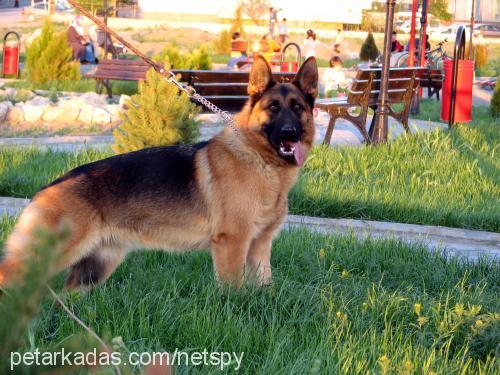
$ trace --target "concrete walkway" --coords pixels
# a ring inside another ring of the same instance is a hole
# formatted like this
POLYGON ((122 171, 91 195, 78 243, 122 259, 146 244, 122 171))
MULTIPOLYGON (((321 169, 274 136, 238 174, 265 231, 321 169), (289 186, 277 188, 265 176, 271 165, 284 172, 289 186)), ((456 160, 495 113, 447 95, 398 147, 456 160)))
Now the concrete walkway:
MULTIPOLYGON (((70 135, 66 136, 34 137, 24 137, 0 138, 0 147, 5 146, 30 146, 35 145, 41 148, 48 149, 70 151, 80 150, 84 148, 95 148, 100 149, 109 146, 113 143, 113 137, 104 135, 94 136, 89 135, 77 136, 70 135)), ((363 138, 357 129, 347 120, 339 119, 336 124, 332 137, 331 146, 359 146, 363 144, 363 138)), ((206 114, 201 117, 203 124, 200 129, 200 140, 206 140, 211 138, 223 129, 223 125, 218 115, 206 114)), ((410 120, 409 124, 413 132, 430 131, 447 128, 447 124, 418 120, 410 120)), ((318 115, 315 119, 316 129, 315 144, 321 144, 323 140, 329 118, 326 112, 320 111, 318 115)), ((402 126, 394 120, 390 118, 389 123, 389 138, 396 138, 404 132, 402 126)), ((371 116, 366 123, 370 124, 371 116)))
MULTIPOLYGON (((395 238, 410 242, 424 243, 432 250, 445 249, 448 256, 461 258, 473 261, 477 261, 481 257, 488 257, 495 260, 500 260, 500 234, 489 232, 434 226, 371 221, 365 220, 341 219, 327 219, 303 216, 288 215, 285 226, 290 228, 305 227, 310 230, 322 233, 338 235, 347 235, 352 234, 360 238, 365 238, 369 237, 381 239, 395 238)), ((12 216, 16 215, 29 203, 28 199, 0 197, 0 216, 7 215, 12 216)))

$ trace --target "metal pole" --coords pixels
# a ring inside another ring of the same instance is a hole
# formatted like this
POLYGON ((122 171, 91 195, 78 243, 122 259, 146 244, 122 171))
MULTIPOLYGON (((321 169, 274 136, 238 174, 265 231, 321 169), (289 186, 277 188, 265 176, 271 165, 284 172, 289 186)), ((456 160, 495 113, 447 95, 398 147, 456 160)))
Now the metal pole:
MULTIPOLYGON (((415 44, 416 22, 416 14, 418 10, 419 4, 419 0, 413 0, 412 7, 412 13, 411 26, 409 46, 409 53, 408 66, 412 68, 415 64, 415 44)), ((419 109, 420 99, 419 95, 413 95, 411 103, 410 110, 411 114, 415 115, 419 113, 419 109)))
POLYGON ((387 0, 386 5, 386 20, 385 24, 384 47, 383 61, 380 81, 379 103, 375 115, 375 120, 372 138, 372 143, 377 144, 382 143, 387 141, 388 129, 388 117, 387 96, 390 61, 390 54, 392 41, 391 40, 392 36, 394 15, 396 0, 387 0))
POLYGON ((470 25, 470 41, 468 54, 469 58, 469 60, 473 60, 473 33, 475 18, 475 0, 472 0, 471 20, 470 25))
MULTIPOLYGON (((108 50, 108 41, 109 35, 107 31, 105 29, 104 52, 104 60, 108 59, 107 58, 108 50)), ((108 5, 108 0, 104 0, 104 24, 107 26, 108 5)))
POLYGON ((419 52, 420 62, 419 66, 422 67, 425 65, 426 55, 425 57, 427 39, 426 36, 427 16, 428 6, 428 2, 427 0, 423 0, 422 4, 421 25, 419 43, 419 52))
POLYGON ((462 25, 460 25, 457 32, 454 49, 454 53, 453 66, 451 86, 449 114, 449 120, 448 124, 450 129, 454 125, 455 121, 455 113, 456 93, 457 79, 459 64, 460 60, 463 60, 465 56, 465 44, 466 40, 465 27, 462 25))

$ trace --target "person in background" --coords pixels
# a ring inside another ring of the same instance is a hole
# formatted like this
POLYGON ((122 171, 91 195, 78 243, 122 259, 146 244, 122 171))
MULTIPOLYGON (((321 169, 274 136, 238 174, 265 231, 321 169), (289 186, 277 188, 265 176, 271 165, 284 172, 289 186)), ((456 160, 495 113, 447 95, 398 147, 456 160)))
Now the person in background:
POLYGON ((391 41, 391 52, 402 52, 404 48, 403 47, 397 39, 397 33, 394 31, 393 30, 391 41))
POLYGON ((316 57, 316 49, 320 42, 316 40, 316 35, 313 30, 309 29, 306 33, 306 38, 303 43, 301 49, 303 52, 304 58, 306 59, 312 56, 316 57))
POLYGON ((344 40, 344 37, 341 29, 337 29, 337 32, 335 36, 334 47, 335 52, 337 53, 341 53, 340 48, 344 40))
POLYGON ((239 62, 244 62, 248 60, 247 53, 246 49, 247 43, 241 36, 239 32, 234 32, 232 36, 231 49, 231 57, 227 64, 227 68, 236 69, 239 62))
POLYGON ((278 28, 279 38, 279 42, 283 45, 285 44, 288 32, 287 19, 285 18, 283 18, 281 23, 280 23, 278 28))
POLYGON ((323 75, 322 81, 324 88, 324 93, 325 97, 336 97, 345 94, 347 90, 349 83, 345 76, 344 72, 342 71, 343 63, 339 56, 334 56, 329 60, 330 68, 326 69, 323 75))
POLYGON ((67 39, 69 44, 73 51, 73 58, 78 60, 83 63, 98 63, 98 60, 95 56, 94 49, 93 45, 86 40, 84 36, 84 30, 82 24, 82 16, 77 16, 71 23, 67 31, 67 39))
POLYGON ((272 7, 270 7, 269 10, 269 33, 272 38, 274 35, 274 31, 275 25, 278 21, 278 17, 277 15, 280 10, 281 12, 281 9, 275 9, 272 7))

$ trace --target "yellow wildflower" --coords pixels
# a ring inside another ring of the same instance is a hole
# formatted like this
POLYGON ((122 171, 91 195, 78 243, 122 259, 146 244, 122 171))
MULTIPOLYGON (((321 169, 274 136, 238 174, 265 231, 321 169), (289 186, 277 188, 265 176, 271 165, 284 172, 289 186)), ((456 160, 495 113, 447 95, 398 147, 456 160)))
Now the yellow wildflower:
POLYGON ((380 366, 382 373, 388 373, 390 368, 391 362, 389 358, 385 355, 384 355, 379 358, 378 362, 380 366))
POLYGON ((326 254, 325 249, 321 248, 319 251, 319 258, 323 259, 324 257, 325 259, 326 254))
POLYGON ((362 307, 365 311, 368 307, 368 303, 366 302, 365 302, 363 304, 362 302, 362 307))
POLYGON ((476 319, 475 326, 478 328, 482 327, 483 325, 484 327, 484 322, 482 320, 478 319, 477 321, 476 319))
POLYGON ((403 367, 404 373, 406 373, 413 374, 414 368, 414 366, 412 362, 408 360, 404 363, 403 367))
POLYGON ((422 305, 419 303, 415 303, 414 306, 414 310, 417 316, 420 316, 422 305))
POLYGON ((347 278, 349 275, 349 271, 348 271, 344 269, 341 273, 341 277, 343 278, 347 278))
POLYGON ((429 318, 423 316, 419 316, 417 320, 419 327, 421 327, 429 321, 429 318))
POLYGON ((456 304, 453 310, 456 315, 461 316, 463 315, 465 311, 464 306, 463 304, 456 304))

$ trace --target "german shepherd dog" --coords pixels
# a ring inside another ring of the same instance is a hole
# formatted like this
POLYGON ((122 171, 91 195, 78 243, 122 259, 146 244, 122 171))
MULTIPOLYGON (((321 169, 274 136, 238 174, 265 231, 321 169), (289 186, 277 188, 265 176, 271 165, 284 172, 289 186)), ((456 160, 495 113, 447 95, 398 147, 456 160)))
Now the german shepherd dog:
POLYGON ((50 275, 70 267, 66 283, 67 289, 86 288, 106 280, 131 250, 146 248, 173 251, 211 248, 214 269, 218 282, 240 287, 244 281, 251 278, 258 285, 271 284, 270 254, 272 242, 287 212, 287 196, 314 141, 313 106, 317 94, 318 72, 315 58, 307 59, 291 83, 279 83, 274 80, 270 67, 262 57, 256 57, 250 73, 248 88, 249 100, 236 116, 237 130, 226 128, 209 141, 196 144, 149 148, 112 157, 78 167, 41 189, 24 210, 6 244, 0 268, 0 286, 4 287, 21 278, 29 260, 38 228, 51 232, 60 231, 63 225, 69 229, 69 238, 55 258, 50 275))

